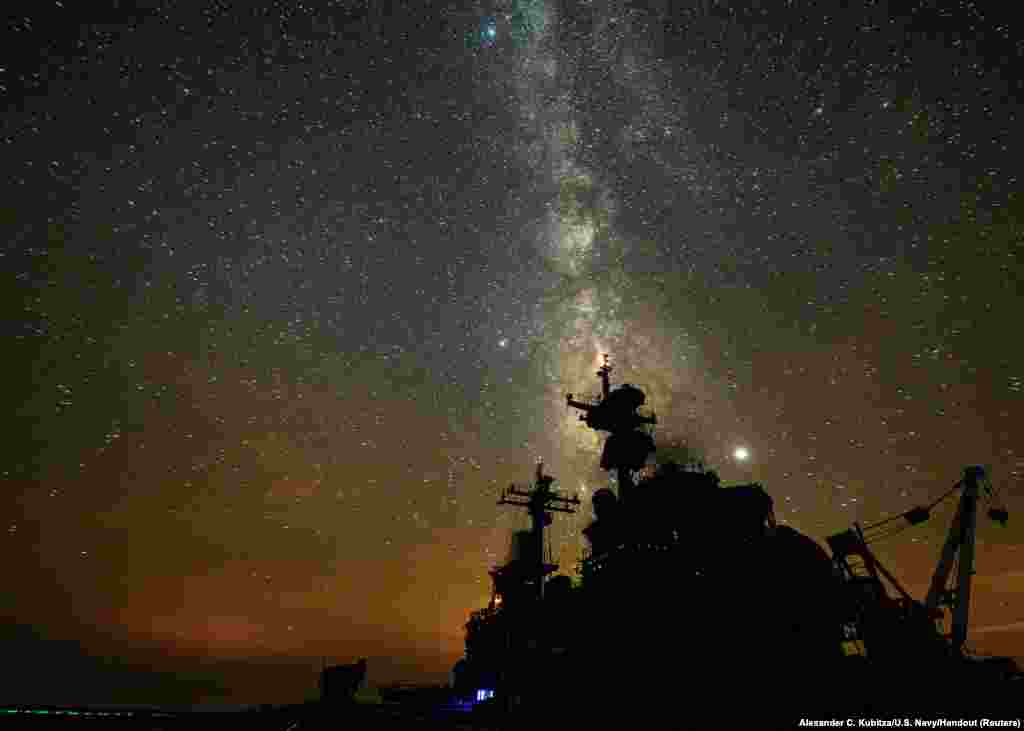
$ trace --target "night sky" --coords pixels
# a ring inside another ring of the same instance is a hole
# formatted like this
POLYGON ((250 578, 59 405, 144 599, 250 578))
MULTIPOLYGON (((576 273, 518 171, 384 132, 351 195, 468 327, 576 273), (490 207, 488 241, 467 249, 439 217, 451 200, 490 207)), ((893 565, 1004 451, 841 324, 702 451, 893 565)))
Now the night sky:
MULTIPOLYGON (((0 514, 6 582, 0 601, 7 661, 16 674, 0 701, 162 703, 283 703, 314 696, 319 663, 369 657, 370 682, 443 680, 461 652, 466 615, 489 599, 488 568, 504 559, 511 531, 528 525, 525 513, 495 506, 501 487, 530 481, 537 461, 587 504, 576 517, 557 516, 553 536, 564 571, 574 572, 592 492, 610 481, 597 467, 600 443, 565 406, 564 393, 595 393, 601 354, 610 354, 614 381, 642 386, 657 417, 661 456, 695 451, 729 481, 762 480, 783 520, 816 538, 929 501, 951 487, 967 464, 988 464, 1011 514, 1009 527, 980 522, 973 645, 982 651, 1024 655, 1024 499, 1024 369, 1020 329, 1024 201, 1020 179, 1023 35, 1009 3, 953 3, 653 2, 514 0, 489 5, 457 2, 39 2, 9 4, 0 60, 5 408, 0 514)), ((949 503, 927 524, 877 547, 881 558, 921 596, 953 512, 949 503)))

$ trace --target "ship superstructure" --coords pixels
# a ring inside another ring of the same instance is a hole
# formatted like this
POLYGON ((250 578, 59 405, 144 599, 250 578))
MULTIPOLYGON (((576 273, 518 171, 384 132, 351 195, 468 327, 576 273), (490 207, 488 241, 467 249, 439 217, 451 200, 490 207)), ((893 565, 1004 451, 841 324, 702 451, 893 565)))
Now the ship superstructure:
MULTIPOLYGON (((858 526, 828 539, 832 556, 810 537, 776 521, 771 495, 758 483, 724 487, 716 474, 700 465, 652 464, 654 415, 641 411, 646 395, 629 383, 612 389, 608 359, 599 371, 603 395, 593 400, 566 397, 587 427, 608 433, 600 466, 616 473, 618 492, 602 487, 592 497, 594 519, 583 532, 589 544, 580 562, 578 582, 553 572, 558 568, 544 556, 543 532, 553 512, 572 512, 580 501, 556 495, 540 466, 533 492, 507 490, 500 501, 528 508, 534 528, 515 534, 509 562, 491 572, 494 590, 490 606, 471 615, 461 676, 465 688, 484 688, 490 703, 523 718, 573 722, 590 713, 603 720, 644 715, 648 728, 702 728, 696 720, 722 714, 721 698, 739 693, 733 716, 770 728, 794 716, 821 717, 840 712, 904 712, 924 702, 945 703, 952 713, 965 698, 963 692, 935 696, 936 688, 961 688, 972 683, 1006 679, 1017 672, 1013 662, 990 662, 982 674, 964 653, 978 496, 995 496, 983 470, 970 467, 956 487, 962 499, 926 599, 915 601, 869 550, 870 536, 858 526), (952 611, 952 630, 947 636, 938 628, 946 607, 952 611), (565 707, 565 698, 587 697, 587 711, 565 707), (945 586, 958 565, 956 588, 945 586), (900 596, 890 599, 887 584, 900 596)), ((915 508, 902 516, 910 525, 927 517, 929 508, 915 508)), ((989 516, 1005 523, 1006 510, 996 505, 989 516)))

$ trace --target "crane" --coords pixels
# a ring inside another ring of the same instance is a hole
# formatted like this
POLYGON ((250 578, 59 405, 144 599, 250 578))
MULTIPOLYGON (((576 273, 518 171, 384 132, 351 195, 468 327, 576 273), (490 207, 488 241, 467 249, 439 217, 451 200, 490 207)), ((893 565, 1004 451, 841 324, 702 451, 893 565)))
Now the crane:
MULTIPOLYGON (((952 630, 950 638, 953 652, 958 656, 963 654, 963 647, 966 642, 971 593, 971 582, 974 571, 974 561, 977 515, 977 503, 982 490, 986 496, 994 497, 994 492, 983 467, 973 466, 965 469, 963 478, 959 484, 961 495, 957 511, 948 533, 942 552, 931 581, 929 590, 924 603, 927 609, 933 612, 941 606, 949 606, 952 616, 952 630), (955 562, 959 558, 956 589, 947 589, 947 584, 955 562)), ((989 517, 1005 526, 1009 513, 1003 508, 991 508, 988 512, 989 517)))
MULTIPOLYGON (((885 578, 902 597, 897 603, 910 615, 939 623, 944 617, 943 607, 949 607, 952 617, 952 631, 948 637, 941 636, 941 630, 934 635, 949 640, 948 648, 954 657, 963 658, 967 632, 974 561, 978 500, 982 495, 994 498, 995 492, 983 467, 973 466, 965 468, 963 478, 950 490, 929 506, 920 506, 864 528, 857 524, 851 529, 832 536, 827 541, 833 554, 833 562, 847 587, 853 589, 856 618, 854 631, 847 633, 851 638, 868 640, 871 655, 870 637, 865 637, 864 625, 869 624, 873 613, 889 600, 881 580, 885 578), (865 537, 865 532, 875 530, 901 517, 912 527, 929 520, 931 508, 958 491, 960 495, 959 503, 930 583, 930 588, 923 602, 913 599, 870 550, 867 544, 881 536, 865 537), (947 584, 957 564, 957 585, 955 589, 948 588, 947 584)), ((1009 514, 1002 506, 988 509, 990 519, 1005 525, 1009 514)), ((886 644, 894 638, 890 635, 875 635, 886 644)), ((883 652, 890 648, 878 648, 883 652)))

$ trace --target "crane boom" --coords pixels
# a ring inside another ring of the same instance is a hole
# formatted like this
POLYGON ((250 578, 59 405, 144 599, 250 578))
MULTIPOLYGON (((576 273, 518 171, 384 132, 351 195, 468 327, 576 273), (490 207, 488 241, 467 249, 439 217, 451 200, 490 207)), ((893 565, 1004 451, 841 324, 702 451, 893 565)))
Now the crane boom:
POLYGON ((973 466, 965 469, 964 477, 961 483, 962 493, 956 514, 947 536, 940 559, 936 567, 924 605, 930 610, 935 610, 943 603, 951 605, 953 623, 951 641, 954 652, 961 654, 966 640, 970 601, 971 579, 974 572, 974 558, 978 500, 981 482, 986 478, 983 467, 973 466), (946 591, 946 584, 959 554, 958 584, 955 593, 946 591))

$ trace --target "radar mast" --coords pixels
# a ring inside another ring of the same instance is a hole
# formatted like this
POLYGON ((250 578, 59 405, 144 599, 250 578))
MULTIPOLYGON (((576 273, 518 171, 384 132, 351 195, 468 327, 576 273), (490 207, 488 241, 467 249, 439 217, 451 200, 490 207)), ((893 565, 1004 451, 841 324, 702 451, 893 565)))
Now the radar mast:
POLYGON ((610 374, 613 369, 608 361, 609 355, 604 353, 604 363, 596 373, 602 384, 602 394, 600 398, 587 401, 575 399, 572 393, 566 394, 567 405, 583 412, 579 417, 589 428, 610 433, 605 443, 601 459, 601 468, 610 471, 615 469, 619 488, 619 499, 625 501, 634 483, 634 473, 644 467, 648 456, 655 451, 653 439, 644 428, 658 423, 654 414, 645 415, 638 412, 647 399, 642 390, 626 383, 613 390, 610 386, 610 374))

